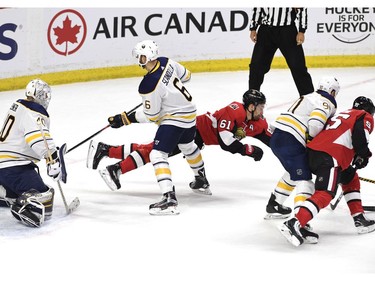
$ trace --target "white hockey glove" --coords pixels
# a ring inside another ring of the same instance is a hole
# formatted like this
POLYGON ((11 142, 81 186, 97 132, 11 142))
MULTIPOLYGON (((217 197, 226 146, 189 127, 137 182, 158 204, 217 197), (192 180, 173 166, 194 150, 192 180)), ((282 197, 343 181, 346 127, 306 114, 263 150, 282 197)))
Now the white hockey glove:
POLYGON ((57 155, 57 151, 52 155, 53 161, 54 162, 51 162, 47 163, 47 172, 48 176, 52 177, 54 181, 58 181, 61 180, 62 175, 61 170, 61 165, 59 159, 57 155))

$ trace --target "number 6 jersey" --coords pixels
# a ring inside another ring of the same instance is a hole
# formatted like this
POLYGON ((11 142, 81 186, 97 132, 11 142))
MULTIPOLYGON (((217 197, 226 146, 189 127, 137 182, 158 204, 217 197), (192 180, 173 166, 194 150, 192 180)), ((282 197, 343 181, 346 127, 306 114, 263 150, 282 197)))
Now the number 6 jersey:
POLYGON ((141 95, 143 103, 143 112, 136 112, 136 118, 138 122, 152 122, 158 125, 172 125, 184 128, 190 128, 194 126, 196 122, 196 106, 192 101, 192 97, 182 83, 190 80, 190 72, 182 65, 166 57, 158 57, 156 66, 149 72, 145 75, 139 86, 139 94, 141 95))

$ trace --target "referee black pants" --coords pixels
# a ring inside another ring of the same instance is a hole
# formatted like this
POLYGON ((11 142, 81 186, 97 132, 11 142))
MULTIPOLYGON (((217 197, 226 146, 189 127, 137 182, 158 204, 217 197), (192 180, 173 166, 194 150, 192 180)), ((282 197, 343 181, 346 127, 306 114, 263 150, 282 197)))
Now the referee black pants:
POLYGON ((250 65, 249 78, 249 89, 255 89, 259 91, 264 79, 264 76, 270 69, 275 52, 279 49, 284 57, 291 72, 298 91, 301 96, 309 93, 314 92, 314 88, 311 77, 307 70, 306 66, 304 53, 302 45, 297 45, 296 39, 297 33, 297 29, 295 25, 279 27, 272 27, 261 25, 258 30, 257 37, 257 41, 254 46, 250 65))

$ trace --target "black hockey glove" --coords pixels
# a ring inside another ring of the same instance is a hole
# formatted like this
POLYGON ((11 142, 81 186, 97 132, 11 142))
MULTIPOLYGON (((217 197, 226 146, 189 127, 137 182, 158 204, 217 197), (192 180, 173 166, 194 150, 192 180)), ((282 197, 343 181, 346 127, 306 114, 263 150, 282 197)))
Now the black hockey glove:
POLYGON ((131 123, 126 112, 122 112, 121 114, 118 114, 114 116, 110 116, 108 119, 108 121, 111 127, 114 128, 119 128, 123 126, 123 125, 127 125, 131 124, 131 123))
POLYGON ((367 157, 363 157, 357 154, 354 157, 353 164, 357 169, 361 169, 367 166, 368 162, 369 162, 369 158, 367 157))
POLYGON ((244 147, 245 150, 243 155, 246 155, 251 157, 254 158, 255 161, 260 161, 262 159, 263 155, 263 150, 260 148, 254 145, 252 145, 246 144, 244 147))

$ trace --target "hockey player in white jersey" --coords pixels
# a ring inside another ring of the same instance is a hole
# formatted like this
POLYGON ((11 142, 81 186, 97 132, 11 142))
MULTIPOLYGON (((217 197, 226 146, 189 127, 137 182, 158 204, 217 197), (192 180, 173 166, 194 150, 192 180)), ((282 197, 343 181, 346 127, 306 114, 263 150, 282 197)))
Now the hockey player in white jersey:
POLYGON ((10 206, 12 215, 25 224, 31 226, 38 227, 42 225, 44 221, 51 217, 53 208, 54 190, 43 182, 36 163, 44 158, 49 158, 45 141, 46 140, 54 161, 49 161, 47 165, 47 171, 48 175, 58 181, 61 175, 61 169, 58 157, 57 149, 49 131, 50 123, 49 115, 47 110, 51 97, 51 89, 47 83, 39 79, 34 79, 27 84, 26 91, 26 99, 20 99, 12 104, 5 118, 5 120, 0 132, 0 204, 10 206))
MULTIPOLYGON (((156 178, 163 195, 161 201, 150 205, 149 212, 154 215, 175 214, 179 213, 177 200, 168 160, 168 154, 172 152, 176 146, 181 150, 194 173, 197 185, 199 182, 201 188, 209 190, 209 184, 206 178, 203 160, 199 149, 194 141, 196 130, 196 106, 192 101, 192 97, 184 85, 190 78, 190 72, 182 65, 166 57, 158 57, 158 46, 153 40, 145 40, 135 45, 132 55, 138 60, 138 64, 148 72, 140 83, 138 91, 142 98, 143 110, 128 114, 124 112, 108 118, 111 127, 116 128, 133 123, 139 123, 152 122, 159 126, 154 139, 153 149, 150 154, 150 159, 155 171, 156 178)), ((121 168, 119 162, 99 171, 108 185, 120 187, 121 168)), ((204 193, 211 194, 211 192, 204 193)))
POLYGON ((286 171, 279 181, 267 204, 265 219, 282 218, 288 217, 291 213, 291 209, 282 205, 296 187, 296 195, 294 201, 295 212, 297 212, 299 207, 314 191, 314 185, 312 181, 312 175, 308 165, 306 149, 306 143, 316 136, 324 127, 328 119, 335 114, 337 106, 335 98, 340 90, 339 84, 336 78, 332 77, 324 77, 320 80, 318 88, 315 92, 302 96, 297 100, 293 104, 286 112, 280 114, 273 125, 275 128, 270 141, 270 146, 275 155, 277 156, 286 171))

